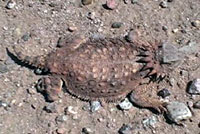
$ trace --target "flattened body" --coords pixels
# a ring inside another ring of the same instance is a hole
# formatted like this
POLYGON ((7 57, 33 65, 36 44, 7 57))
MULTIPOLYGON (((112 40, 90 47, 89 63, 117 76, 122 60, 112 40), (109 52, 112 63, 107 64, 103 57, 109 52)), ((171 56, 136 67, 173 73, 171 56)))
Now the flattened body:
POLYGON ((132 90, 133 90, 139 78, 138 73, 142 65, 136 61, 138 60, 138 49, 132 44, 127 42, 120 39, 104 39, 102 40, 89 40, 76 48, 72 45, 68 44, 67 46, 61 48, 54 52, 50 53, 47 57, 47 66, 52 74, 53 75, 59 75, 64 81, 68 91, 74 95, 79 97, 83 99, 95 100, 96 99, 115 100, 115 99, 123 97, 132 90))

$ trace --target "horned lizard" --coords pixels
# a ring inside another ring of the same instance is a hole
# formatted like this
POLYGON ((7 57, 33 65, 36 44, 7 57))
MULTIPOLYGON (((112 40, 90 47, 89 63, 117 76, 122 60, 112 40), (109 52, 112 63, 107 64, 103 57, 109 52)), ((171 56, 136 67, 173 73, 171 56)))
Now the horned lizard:
POLYGON ((37 85, 38 88, 47 94, 47 100, 52 101, 57 99, 62 87, 66 87, 67 91, 71 94, 83 100, 101 100, 110 101, 121 100, 130 93, 130 95, 133 99, 135 104, 144 107, 154 108, 157 110, 162 110, 164 103, 157 99, 145 95, 142 88, 140 88, 141 82, 145 77, 154 78, 158 79, 162 78, 163 69, 161 61, 162 57, 162 45, 158 43, 150 44, 144 43, 138 40, 137 41, 129 42, 121 38, 110 38, 96 39, 90 38, 86 39, 82 38, 78 38, 71 41, 64 38, 59 41, 59 47, 60 47, 46 55, 31 57, 23 54, 16 49, 8 49, 9 53, 14 56, 20 61, 36 68, 40 68, 49 75, 40 79, 37 85))

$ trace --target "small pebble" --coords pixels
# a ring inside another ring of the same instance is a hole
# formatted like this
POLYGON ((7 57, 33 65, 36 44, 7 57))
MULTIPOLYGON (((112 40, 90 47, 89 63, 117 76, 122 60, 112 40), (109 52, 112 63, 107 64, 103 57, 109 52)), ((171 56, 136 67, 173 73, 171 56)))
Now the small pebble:
POLYGON ((193 106, 195 108, 200 109, 200 100, 196 102, 195 102, 193 106))
POLYGON ((44 110, 49 113, 56 113, 57 112, 57 108, 55 104, 53 103, 49 103, 48 105, 44 107, 44 110))
POLYGON ((152 117, 148 117, 148 118, 143 120, 142 123, 145 128, 155 128, 156 126, 157 121, 158 123, 158 118, 154 116, 150 116, 152 117))
POLYGON ((56 117, 56 122, 62 122, 60 123, 65 122, 67 121, 67 116, 65 115, 60 115, 56 117))
POLYGON ((74 114, 74 115, 78 113, 78 109, 73 107, 74 106, 68 106, 65 110, 66 115, 67 113, 74 114))
POLYGON ((196 27, 200 27, 200 20, 196 20, 192 22, 191 21, 192 26, 196 27))
POLYGON ((124 0, 124 3, 127 4, 128 4, 129 0, 124 0))
POLYGON ((168 42, 164 42, 166 43, 163 43, 162 47, 164 55, 163 56, 163 61, 164 63, 168 63, 180 60, 182 58, 183 58, 181 54, 175 45, 168 42))
POLYGON ((133 4, 137 4, 138 2, 138 0, 131 0, 132 5, 133 4))
POLYGON ((132 105, 133 106, 131 102, 126 98, 120 103, 119 104, 120 109, 124 110, 128 110, 131 109, 132 105))
POLYGON ((86 127, 85 126, 82 130, 82 133, 85 134, 92 134, 93 132, 90 128, 86 127))
POLYGON ((157 93, 157 95, 162 97, 163 98, 164 98, 171 95, 171 94, 168 89, 165 88, 161 90, 157 93))
POLYGON ((94 112, 100 109, 101 107, 101 103, 98 101, 91 101, 90 104, 90 111, 93 112, 94 112))
POLYGON ((70 32, 73 32, 77 30, 77 27, 75 26, 69 26, 68 29, 70 32))
POLYGON ((59 128, 56 130, 57 134, 65 134, 66 132, 65 128, 59 128))
POLYGON ((167 0, 167 2, 173 2, 173 0, 167 0))
POLYGON ((112 10, 116 8, 117 6, 117 4, 115 0, 107 0, 106 2, 106 6, 107 8, 112 10))
POLYGON ((38 75, 40 75, 44 72, 40 69, 38 68, 34 70, 34 73, 38 75))
POLYGON ((172 102, 168 105, 166 107, 168 112, 167 113, 168 118, 172 121, 177 123, 181 121, 182 120, 184 120, 192 117, 192 114, 188 107, 183 103, 175 101, 173 102, 172 102))
POLYGON ((123 126, 119 129, 118 133, 121 134, 132 134, 131 129, 132 131, 132 127, 128 124, 123 124, 123 126))
POLYGON ((132 30, 130 30, 127 35, 126 37, 125 35, 125 39, 129 42, 134 42, 135 38, 137 38, 137 34, 136 31, 132 30))
POLYGON ((0 101, 0 107, 3 107, 5 108, 9 105, 7 103, 1 100, 0 101))
POLYGON ((93 20, 95 19, 95 12, 88 12, 87 14, 87 18, 93 20))
POLYGON ((160 4, 161 7, 163 8, 167 8, 168 7, 168 3, 166 1, 162 1, 160 4))
POLYGON ((6 6, 7 9, 12 9, 16 6, 16 2, 14 0, 10 0, 10 2, 9 0, 6 6))
POLYGON ((24 41, 28 41, 30 37, 30 34, 27 33, 23 35, 22 38, 24 41))
POLYGON ((168 29, 168 27, 166 26, 162 26, 162 30, 167 31, 168 29))
POLYGON ((172 30, 173 33, 177 33, 179 30, 180 29, 176 28, 172 30))
POLYGON ((193 80, 189 86, 187 90, 188 93, 193 94, 200 94, 200 78, 196 78, 198 79, 193 80))
POLYGON ((82 0, 82 4, 84 5, 88 5, 93 3, 91 2, 94 0, 82 0))
POLYGON ((114 22, 111 27, 114 28, 119 28, 124 24, 121 22, 114 22))

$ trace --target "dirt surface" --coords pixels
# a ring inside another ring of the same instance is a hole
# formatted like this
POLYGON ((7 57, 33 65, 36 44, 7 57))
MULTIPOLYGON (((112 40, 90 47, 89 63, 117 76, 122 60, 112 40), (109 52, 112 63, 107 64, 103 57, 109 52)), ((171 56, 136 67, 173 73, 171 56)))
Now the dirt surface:
MULTIPOLYGON (((135 107, 125 111, 121 110, 117 107, 117 103, 104 104, 101 108, 94 112, 90 112, 88 102, 84 102, 73 97, 64 92, 58 101, 51 103, 45 102, 44 98, 34 87, 41 75, 36 75, 33 70, 20 66, 10 59, 6 52, 6 47, 10 47, 15 45, 23 47, 24 52, 29 55, 38 55, 47 53, 56 48, 57 42, 59 37, 81 34, 87 37, 94 36, 124 37, 132 29, 139 28, 145 40, 151 41, 155 39, 165 41, 172 43, 178 48, 186 46, 190 42, 200 43, 200 0, 175 0, 165 3, 164 7, 160 5, 161 0, 140 0, 134 4, 129 0, 126 5, 123 0, 116 1, 117 5, 115 9, 111 10, 106 9, 104 5, 106 0, 99 1, 95 0, 91 5, 83 6, 79 0, 41 0, 37 1, 31 0, 20 0, 16 1, 16 5, 10 9, 6 8, 8 0, 0 0, 0 104, 0 134, 50 134, 54 133, 79 134, 79 133, 112 134, 118 133, 119 130, 125 123, 132 127, 123 134, 178 134, 200 134, 200 110, 190 107, 193 114, 191 119, 181 122, 183 125, 176 125, 168 122, 165 116, 156 114, 147 109, 143 109, 135 107), (155 126, 145 127, 143 121, 153 116, 157 119, 155 126), (113 28, 111 27, 114 22, 118 22, 122 23, 121 28, 113 28), (46 110, 49 106, 51 111, 46 110)), ((188 83, 195 78, 200 78, 200 70, 199 66, 200 60, 200 56, 199 52, 191 53, 181 59, 174 71, 170 73, 169 77, 159 84, 158 89, 168 88, 172 94, 167 98, 170 102, 175 100, 190 105, 200 99, 200 95, 192 96, 186 93, 186 88, 188 83)))

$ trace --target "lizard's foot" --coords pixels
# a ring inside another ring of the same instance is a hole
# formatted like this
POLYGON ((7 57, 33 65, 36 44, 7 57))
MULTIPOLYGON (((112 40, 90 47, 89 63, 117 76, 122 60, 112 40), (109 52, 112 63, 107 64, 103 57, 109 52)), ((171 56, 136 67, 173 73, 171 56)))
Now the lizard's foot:
POLYGON ((58 98, 59 93, 60 93, 62 88, 63 82, 60 78, 56 77, 51 77, 52 76, 48 77, 44 77, 40 79, 39 80, 36 86, 39 91, 44 94, 44 95, 46 99, 46 100, 51 102, 57 100, 58 98))
POLYGON ((158 113, 162 113, 166 112, 166 108, 164 107, 168 104, 165 102, 163 102, 158 99, 151 97, 150 97, 144 93, 144 94, 137 92, 133 91, 130 95, 130 101, 140 107, 149 108, 151 109, 152 108, 158 112, 158 113))

